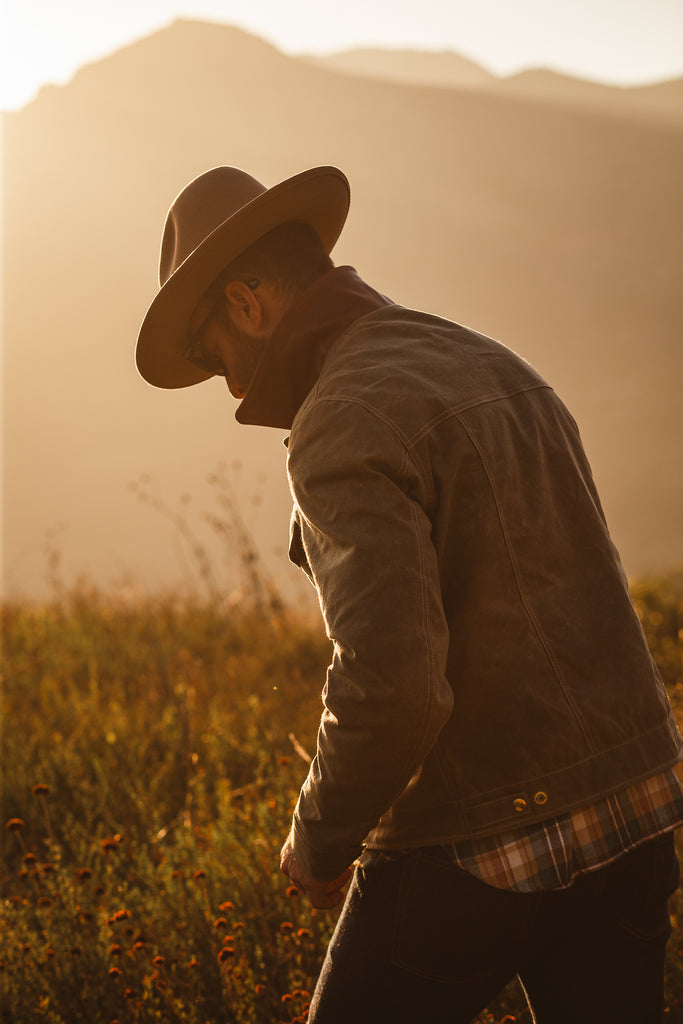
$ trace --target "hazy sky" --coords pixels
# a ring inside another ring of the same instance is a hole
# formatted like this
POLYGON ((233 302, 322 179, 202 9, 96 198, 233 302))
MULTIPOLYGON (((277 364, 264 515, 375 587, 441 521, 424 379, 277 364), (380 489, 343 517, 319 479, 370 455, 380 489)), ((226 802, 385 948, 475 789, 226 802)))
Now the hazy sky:
POLYGON ((683 0, 0 0, 0 108, 11 109, 26 104, 43 82, 66 82, 82 63, 94 61, 133 40, 150 33, 180 16, 235 24, 266 38, 287 53, 323 53, 356 46, 409 47, 424 49, 450 49, 474 59, 495 73, 506 74, 529 67, 545 66, 581 77, 625 85, 683 76, 683 0))

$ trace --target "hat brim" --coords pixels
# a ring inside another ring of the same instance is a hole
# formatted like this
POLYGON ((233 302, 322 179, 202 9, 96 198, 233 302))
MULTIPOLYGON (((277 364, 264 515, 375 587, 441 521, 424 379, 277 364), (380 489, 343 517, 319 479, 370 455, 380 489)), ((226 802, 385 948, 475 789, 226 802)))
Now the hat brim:
POLYGON ((242 252, 270 230, 287 221, 302 221, 313 226, 329 254, 339 237, 348 213, 350 194, 349 181, 338 168, 325 166, 311 169, 287 179, 252 200, 216 228, 185 260, 164 284, 149 307, 139 332, 136 349, 136 364, 141 376, 149 383, 159 388, 176 389, 200 383, 211 376, 193 365, 183 355, 188 343, 187 330, 193 312, 203 295, 221 271, 242 252))

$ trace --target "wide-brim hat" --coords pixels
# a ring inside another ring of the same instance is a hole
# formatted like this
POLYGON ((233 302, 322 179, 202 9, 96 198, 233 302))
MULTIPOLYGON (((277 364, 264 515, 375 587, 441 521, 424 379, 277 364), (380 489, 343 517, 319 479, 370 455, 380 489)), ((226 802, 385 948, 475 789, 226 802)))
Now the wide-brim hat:
POLYGON ((187 185, 172 203, 166 219, 160 254, 160 290, 148 310, 139 332, 136 350, 136 363, 141 376, 153 386, 172 389, 196 384, 211 376, 188 361, 183 355, 188 345, 188 325, 194 309, 213 281, 231 261, 270 230, 287 221, 305 222, 315 230, 328 253, 333 249, 345 222, 350 202, 350 188, 346 176, 336 167, 323 166, 304 171, 268 189, 249 174, 236 168, 223 166, 205 172, 187 185))

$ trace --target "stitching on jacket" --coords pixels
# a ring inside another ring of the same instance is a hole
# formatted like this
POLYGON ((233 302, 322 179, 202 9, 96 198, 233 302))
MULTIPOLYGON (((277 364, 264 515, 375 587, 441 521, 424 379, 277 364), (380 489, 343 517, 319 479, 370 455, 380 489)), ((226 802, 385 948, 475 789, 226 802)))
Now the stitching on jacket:
POLYGON ((325 396, 316 399, 316 405, 336 403, 359 407, 388 428, 403 448, 404 454, 415 468, 422 481, 426 499, 430 500, 434 497, 433 490, 428 472, 414 446, 414 442, 411 442, 392 419, 369 403, 351 396, 325 396))
POLYGON ((525 387, 520 387, 505 393, 498 392, 490 396, 456 406, 442 412, 432 420, 427 423, 411 441, 412 446, 419 443, 427 434, 451 417, 457 417, 461 414, 484 405, 506 400, 528 392, 545 389, 550 391, 554 390, 550 386, 544 383, 536 383, 525 387))
POLYGON ((483 466, 496 507, 498 518, 504 538, 506 548, 522 604, 551 665, 557 681, 574 716, 580 731, 591 753, 595 753, 595 747, 587 726, 573 698, 569 692, 561 670, 550 644, 527 598, 503 513, 500 501, 484 451, 459 414, 458 420, 478 453, 483 466))

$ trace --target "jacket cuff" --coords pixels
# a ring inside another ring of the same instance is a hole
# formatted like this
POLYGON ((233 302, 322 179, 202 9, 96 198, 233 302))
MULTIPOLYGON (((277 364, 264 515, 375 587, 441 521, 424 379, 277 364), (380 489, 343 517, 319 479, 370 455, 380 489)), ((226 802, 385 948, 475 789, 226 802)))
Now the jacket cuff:
POLYGON ((352 849, 335 848, 322 850, 312 845, 304 827, 295 812, 292 823, 291 834, 291 843, 294 855, 300 866, 314 879, 318 881, 329 881, 337 878, 352 864, 362 851, 362 844, 357 848, 352 849))

